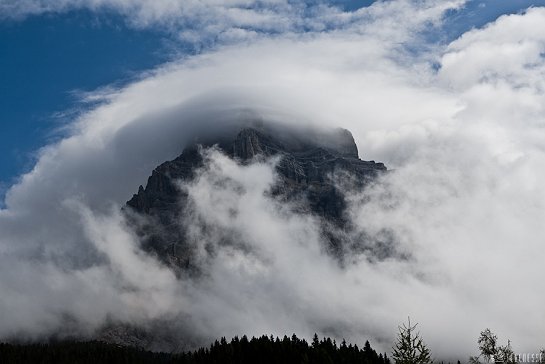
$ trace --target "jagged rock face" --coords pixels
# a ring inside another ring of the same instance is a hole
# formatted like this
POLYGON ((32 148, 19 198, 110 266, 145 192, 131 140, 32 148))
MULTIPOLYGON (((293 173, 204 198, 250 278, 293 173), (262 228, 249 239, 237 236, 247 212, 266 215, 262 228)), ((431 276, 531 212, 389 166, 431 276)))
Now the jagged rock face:
MULTIPOLYGON (((338 229, 349 229, 345 215, 346 203, 339 178, 345 182, 349 180, 352 187, 362 189, 379 174, 387 170, 383 164, 359 159, 356 145, 351 134, 347 130, 339 129, 327 134, 304 135, 300 133, 274 133, 269 130, 254 128, 243 128, 234 138, 206 142, 203 147, 209 147, 214 144, 225 154, 243 164, 249 163, 255 159, 277 156, 280 160, 276 168, 279 179, 270 192, 271 197, 284 201, 298 201, 297 205, 298 212, 314 214, 323 220, 324 235, 329 244, 330 250, 334 252, 340 249, 341 241, 329 232, 328 226, 334 226, 338 229)), ((190 181, 196 176, 197 170, 205 164, 198 145, 192 145, 184 150, 180 156, 157 167, 149 178, 145 189, 141 186, 139 190, 127 204, 133 216, 146 216, 145 223, 140 225, 138 233, 144 237, 143 248, 154 253, 173 267, 186 270, 192 268, 191 248, 186 241, 184 229, 178 224, 187 205, 187 194, 177 186, 179 181, 190 181)))

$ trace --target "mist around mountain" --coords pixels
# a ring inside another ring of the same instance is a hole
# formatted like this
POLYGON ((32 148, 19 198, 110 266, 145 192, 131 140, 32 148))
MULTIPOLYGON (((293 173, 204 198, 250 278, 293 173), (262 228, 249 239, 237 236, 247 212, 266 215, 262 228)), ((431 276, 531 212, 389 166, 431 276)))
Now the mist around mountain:
MULTIPOLYGON (((320 235, 324 242, 323 249, 343 261, 346 255, 358 249, 363 251, 375 245, 360 232, 355 232, 349 215, 346 191, 363 191, 364 187, 377 179, 387 169, 382 163, 368 162, 359 159, 357 147, 350 132, 342 129, 324 131, 284 129, 261 123, 251 123, 252 126, 242 126, 218 138, 195 143, 185 148, 180 156, 155 168, 145 187, 140 186, 139 190, 127 204, 125 211, 143 239, 142 246, 144 250, 155 253, 162 261, 178 271, 199 271, 195 249, 199 243, 190 233, 198 228, 207 231, 215 230, 215 225, 206 226, 194 216, 195 206, 199 204, 188 192, 188 188, 196 183, 211 166, 215 156, 222 155, 243 166, 255 163, 270 163, 274 168, 274 180, 264 194, 269 199, 271 205, 281 203, 289 206, 290 212, 316 219, 321 228, 320 235)), ((245 236, 237 236, 227 227, 216 231, 221 244, 235 247, 244 245, 245 236)), ((210 188, 224 191, 227 184, 236 182, 227 179, 215 181, 210 188)), ((369 256, 369 259, 382 259, 392 252, 384 251, 369 256)), ((232 209, 233 214, 237 214, 237 207, 226 204, 225 208, 232 209)), ((207 252, 214 255, 213 244, 208 244, 207 252)))
MULTIPOLYGON (((340 269, 358 257, 372 261, 408 258, 395 255, 393 236, 386 234, 387 239, 377 240, 352 224, 348 203, 349 193, 362 193, 366 187, 376 182, 387 171, 383 163, 360 160, 356 144, 350 132, 343 129, 288 128, 256 121, 244 121, 222 135, 190 143, 177 158, 163 163, 154 169, 145 187, 141 186, 123 209, 127 228, 137 236, 139 250, 160 262, 180 280, 196 285, 206 286, 212 279, 210 270, 217 259, 222 259, 224 264, 233 264, 238 254, 266 265, 267 249, 275 249, 274 245, 264 246, 259 235, 264 232, 282 240, 288 255, 302 246, 314 243, 315 254, 322 256, 340 269), (299 218, 312 223, 312 236, 276 236, 282 229, 259 217, 261 213, 272 214, 273 219, 299 218), (254 169, 263 170, 266 180, 256 186, 254 177, 244 174, 254 169), (220 173, 225 163, 235 168, 231 173, 220 173), (258 235, 248 234, 247 228, 236 224, 248 224, 258 235), (203 202, 216 211, 203 210, 200 206, 203 202), (243 216, 247 209, 258 218, 243 216), (229 252, 227 256, 221 257, 223 251, 229 252), (253 205, 256 199, 260 200, 258 205, 253 205), (219 172, 219 176, 209 174, 219 172)), ((100 329, 96 336, 105 341, 157 350, 170 351, 191 348, 206 340, 185 326, 191 324, 191 318, 181 315, 174 318, 178 322, 174 325, 163 319, 152 320, 142 326, 113 320, 100 329)), ((217 301, 201 303, 221 306, 228 303, 217 301)))
MULTIPOLYGON (((362 191, 387 172, 384 164, 360 159, 353 137, 349 131, 341 128, 328 130, 281 128, 277 125, 246 121, 222 135, 190 143, 177 158, 163 163, 154 169, 145 187, 141 187, 122 209, 127 231, 135 234, 139 243, 134 249, 157 260, 180 279, 206 285, 209 267, 222 249, 240 252, 245 255, 261 255, 244 231, 233 229, 228 220, 239 214, 240 209, 231 198, 214 203, 215 209, 226 209, 228 213, 223 224, 204 222, 209 216, 198 211, 198 201, 190 189, 203 180, 212 184, 204 194, 233 192, 244 197, 247 187, 228 176, 210 179, 207 175, 221 159, 239 168, 268 167, 269 179, 258 192, 267 204, 259 207, 265 210, 283 205, 286 213, 312 220, 318 229, 319 253, 341 268, 358 254, 371 260, 388 258, 390 252, 368 253, 374 242, 361 232, 357 231, 350 220, 347 191, 362 191), (196 229, 207 236, 195 237, 196 229)), ((90 336, 101 341, 85 341, 85 336, 75 333, 77 341, 67 340, 61 332, 49 338, 49 343, 17 343, 17 337, 11 344, 0 344, 0 358, 3 363, 37 362, 46 363, 99 363, 106 362, 155 363, 346 363, 391 364, 386 354, 378 354, 367 342, 361 347, 325 337, 320 341, 315 333, 311 344, 294 334, 290 337, 261 336, 250 339, 236 336, 228 343, 224 337, 207 347, 196 348, 207 340, 202 336, 198 336, 182 324, 188 319, 175 315, 180 324, 159 318, 140 324, 111 320, 90 336)), ((304 241, 287 241, 288 245, 309 243, 304 241)), ((221 306, 224 302, 213 302, 221 306)))
MULTIPOLYGON (((397 254, 395 235, 385 231, 373 236, 354 223, 350 209, 351 199, 378 184, 388 172, 383 163, 361 160, 352 134, 346 129, 297 128, 255 120, 242 120, 217 133, 190 141, 179 156, 156 167, 147 181, 117 214, 124 232, 134 240, 133 253, 158 265, 163 273, 175 278, 177 282, 202 288, 213 281, 211 268, 219 257, 228 265, 236 261, 235 253, 258 261, 265 258, 259 235, 253 236, 240 223, 258 224, 255 231, 260 235, 263 228, 269 234, 277 234, 280 225, 269 226, 258 217, 239 216, 248 206, 252 214, 266 213, 284 223, 295 217, 312 226, 311 236, 280 236, 288 254, 314 242, 313 251, 341 271, 350 267, 360 258, 372 264, 392 259, 409 260, 409 254, 397 254), (214 210, 202 209, 203 202, 214 210)), ((310 344, 294 335, 290 337, 261 336, 250 339, 244 334, 227 342, 224 336, 207 348, 201 346, 212 337, 212 333, 195 331, 193 318, 179 312, 135 322, 110 318, 100 327, 84 335, 76 328, 68 331, 71 318, 67 317, 62 329, 50 335, 36 339, 13 336, 8 343, 0 344, 0 359, 5 363, 32 362, 54 363, 73 362, 187 363, 349 363, 390 364, 387 354, 379 354, 371 348, 368 339, 363 347, 336 341, 343 333, 332 327, 334 338, 318 339, 316 332, 310 344)), ((134 272, 152 287, 165 282, 147 277, 149 270, 134 272)), ((228 302, 206 298, 198 304, 217 304, 220 308, 228 302)), ((118 252, 118 260, 126 259, 125 252, 118 252)), ((89 224, 98 223, 90 216, 89 224)))

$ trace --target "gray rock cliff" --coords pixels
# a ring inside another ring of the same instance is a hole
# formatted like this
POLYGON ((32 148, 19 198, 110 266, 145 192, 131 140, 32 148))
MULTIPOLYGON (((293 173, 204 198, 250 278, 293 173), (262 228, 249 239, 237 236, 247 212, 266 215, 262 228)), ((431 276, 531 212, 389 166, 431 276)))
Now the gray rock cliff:
POLYGON ((380 174, 386 171, 384 164, 359 159, 357 147, 350 132, 343 129, 321 132, 306 133, 299 131, 274 130, 263 127, 244 127, 232 136, 190 145, 176 159, 162 164, 153 171, 145 187, 140 186, 138 192, 128 201, 126 210, 131 216, 132 221, 136 221, 140 217, 145 217, 138 226, 138 234, 143 237, 143 249, 155 254, 166 263, 180 271, 192 269, 192 248, 187 241, 184 228, 180 226, 179 222, 187 204, 187 194, 177 186, 178 181, 191 181, 204 162, 199 148, 208 148, 214 145, 226 155, 242 164, 250 163, 256 159, 276 156, 280 158, 276 168, 279 179, 270 192, 272 197, 281 201, 298 201, 297 205, 298 212, 313 214, 323 221, 323 234, 329 246, 327 248, 333 253, 340 251, 343 243, 339 237, 330 233, 332 225, 338 230, 349 229, 349 223, 346 217, 346 203, 343 191, 343 183, 349 181, 351 188, 363 189, 380 174))

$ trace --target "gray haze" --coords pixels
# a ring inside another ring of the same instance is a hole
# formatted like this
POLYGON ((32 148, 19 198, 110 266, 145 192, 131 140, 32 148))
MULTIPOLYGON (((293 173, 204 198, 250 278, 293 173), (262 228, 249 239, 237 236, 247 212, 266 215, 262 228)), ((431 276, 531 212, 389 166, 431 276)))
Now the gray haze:
POLYGON ((473 29, 448 45, 435 44, 421 55, 406 51, 409 46, 422 46, 421 29, 440 25, 445 10, 462 5, 463 1, 387 1, 360 12, 357 19, 334 31, 306 36, 287 35, 227 46, 162 67, 122 89, 103 89, 87 96, 103 103, 72 122, 69 136, 41 150, 35 168, 7 191, 6 206, 0 213, 0 340, 17 336, 38 338, 56 333, 90 335, 108 321, 142 324, 174 317, 202 339, 245 334, 326 334, 360 343, 367 339, 380 350, 389 350, 399 323, 412 316, 435 355, 463 358, 477 351, 476 342, 479 332, 488 326, 503 339, 510 338, 517 352, 535 352, 545 345, 545 293, 541 281, 545 271, 545 168, 545 8, 533 8, 522 14, 502 17, 482 29, 473 29), (344 269, 322 252, 317 222, 311 217, 294 214, 263 195, 274 179, 274 160, 241 167, 215 151, 208 154, 209 165, 195 182, 183 186, 191 196, 194 244, 217 244, 218 255, 210 256, 203 249, 199 262, 208 274, 202 281, 182 280, 138 248, 138 240, 124 222, 119 210, 159 163, 176 157, 188 142, 215 135, 239 120, 263 120, 277 124, 344 127, 352 131, 362 158, 384 162, 393 172, 363 194, 349 190, 351 219, 358 228, 372 235, 391 228, 397 239, 397 250, 410 254, 411 259, 374 262, 357 255, 344 269), (218 234, 226 232, 241 236, 248 250, 218 246, 218 234), (212 187, 217 179, 233 181, 220 189, 212 187), (204 221, 216 229, 204 233, 199 224, 204 221))

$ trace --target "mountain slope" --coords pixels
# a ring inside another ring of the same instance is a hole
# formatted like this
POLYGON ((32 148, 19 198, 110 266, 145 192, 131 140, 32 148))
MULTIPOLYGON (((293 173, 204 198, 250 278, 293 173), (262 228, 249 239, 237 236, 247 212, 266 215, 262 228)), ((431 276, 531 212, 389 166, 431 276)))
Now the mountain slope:
POLYGON ((127 203, 127 211, 138 228, 138 234, 143 237, 143 249, 153 253, 177 270, 192 270, 192 247, 187 243, 185 227, 180 222, 187 210, 187 193, 178 184, 193 181, 205 163, 202 151, 208 148, 216 148, 242 165, 270 158, 279 158, 276 166, 277 180, 270 192, 270 196, 278 201, 292 203, 294 209, 300 213, 311 214, 322 221, 322 232, 328 244, 327 249, 334 254, 341 254, 343 239, 331 232, 333 227, 338 230, 349 229, 343 186, 350 184, 351 188, 362 189, 387 168, 383 164, 359 159, 357 147, 349 131, 342 129, 327 131, 276 130, 261 125, 241 128, 237 134, 193 144, 187 147, 180 156, 157 167, 149 178, 145 188, 140 186, 139 191, 127 203))

